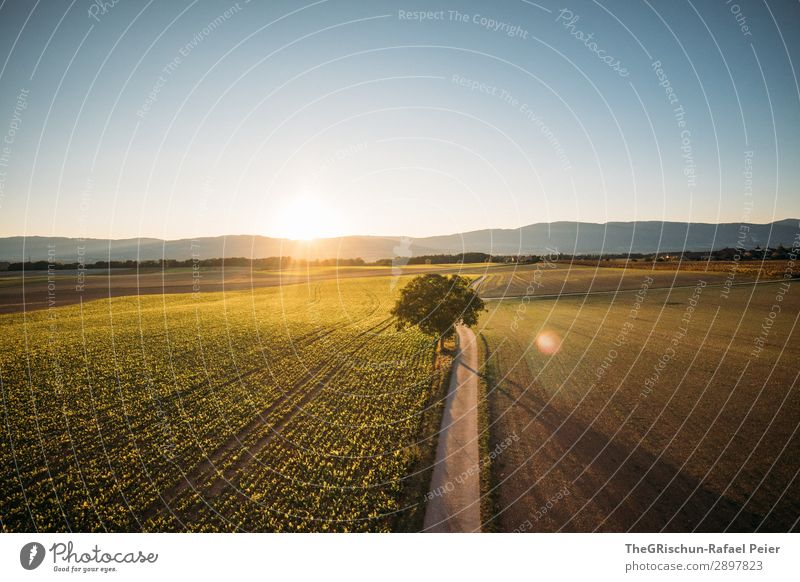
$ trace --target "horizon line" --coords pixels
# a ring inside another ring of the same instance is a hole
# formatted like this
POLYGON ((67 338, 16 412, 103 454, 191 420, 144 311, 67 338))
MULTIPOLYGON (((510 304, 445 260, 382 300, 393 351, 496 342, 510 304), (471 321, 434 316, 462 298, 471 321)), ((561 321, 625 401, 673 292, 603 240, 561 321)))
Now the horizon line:
POLYGON ((421 239, 462 235, 484 231, 512 231, 534 226, 567 223, 606 226, 612 224, 656 223, 669 224, 712 225, 736 224, 743 225, 764 226, 781 222, 796 221, 800 224, 800 218, 792 217, 787 217, 766 222, 746 222, 742 221, 724 222, 713 222, 646 219, 624 221, 620 220, 615 220, 603 222, 595 222, 575 220, 561 220, 546 222, 537 222, 525 224, 517 227, 490 227, 479 229, 421 236, 383 234, 347 234, 306 239, 296 239, 265 234, 244 233, 234 234, 216 234, 200 235, 192 237, 164 238, 157 236, 129 236, 117 238, 54 234, 50 235, 34 234, 29 235, 23 234, 0 235, 0 239, 17 238, 57 238, 80 239, 86 241, 108 240, 113 241, 150 239, 155 241, 170 242, 208 238, 251 237, 310 244, 315 242, 357 237, 361 238, 412 239, 421 239))

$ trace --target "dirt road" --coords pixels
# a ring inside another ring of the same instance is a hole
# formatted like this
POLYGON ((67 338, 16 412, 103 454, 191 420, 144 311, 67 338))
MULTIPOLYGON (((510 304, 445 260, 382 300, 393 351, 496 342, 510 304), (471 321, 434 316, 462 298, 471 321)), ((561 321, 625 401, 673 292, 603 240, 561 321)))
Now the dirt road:
POLYGON ((475 335, 468 327, 458 327, 459 350, 455 359, 440 432, 435 465, 430 487, 431 497, 427 504, 423 531, 436 533, 453 532, 480 532, 480 489, 478 423, 478 350, 475 335))

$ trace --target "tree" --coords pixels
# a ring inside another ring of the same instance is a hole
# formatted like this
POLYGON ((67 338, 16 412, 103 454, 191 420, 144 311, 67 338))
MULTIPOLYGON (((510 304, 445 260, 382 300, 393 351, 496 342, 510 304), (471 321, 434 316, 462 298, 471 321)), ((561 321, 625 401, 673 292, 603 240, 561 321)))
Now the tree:
POLYGON ((481 311, 485 310, 484 302, 472 288, 469 279, 458 275, 444 276, 437 274, 418 275, 400 291, 400 296, 390 313, 396 318, 398 330, 410 325, 417 325, 424 333, 437 337, 441 348, 444 340, 454 335, 456 325, 462 324, 470 327, 476 324, 481 311))

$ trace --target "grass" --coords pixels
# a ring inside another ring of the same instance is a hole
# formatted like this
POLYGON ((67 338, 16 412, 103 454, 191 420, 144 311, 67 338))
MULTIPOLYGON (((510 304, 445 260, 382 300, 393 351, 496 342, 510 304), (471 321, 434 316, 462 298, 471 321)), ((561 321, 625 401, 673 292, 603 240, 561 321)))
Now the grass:
POLYGON ((432 376, 430 394, 423 410, 415 443, 413 465, 408 477, 404 481, 404 489, 400 506, 408 509, 396 515, 393 531, 402 532, 419 532, 423 529, 426 506, 426 495, 430 490, 430 484, 435 464, 439 433, 451 375, 455 344, 454 340, 448 340, 443 350, 437 350, 434 363, 435 372, 432 376))
POLYGON ((496 384, 496 379, 492 362, 484 357, 489 353, 486 339, 483 334, 477 334, 478 343, 482 348, 479 353, 479 370, 478 419, 480 470, 481 515, 482 531, 487 532, 498 532, 497 524, 494 518, 498 509, 498 481, 496 477, 495 464, 490 453, 497 444, 492 437, 492 422, 489 403, 490 388, 496 384))

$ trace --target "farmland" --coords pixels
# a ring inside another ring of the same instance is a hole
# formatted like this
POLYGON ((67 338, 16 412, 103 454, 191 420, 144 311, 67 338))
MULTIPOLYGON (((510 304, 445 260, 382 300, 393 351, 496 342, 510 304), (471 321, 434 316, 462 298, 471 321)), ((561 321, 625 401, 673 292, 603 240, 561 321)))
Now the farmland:
MULTIPOLYGON (((646 272, 629 268, 576 265, 545 260, 531 265, 508 266, 498 267, 488 270, 478 283, 478 289, 483 297, 493 299, 523 296, 562 296, 572 294, 599 293, 615 293, 619 291, 636 291, 645 275, 652 277, 653 281, 651 286, 667 288, 691 286, 697 279, 699 273, 675 269, 662 269, 646 272)), ((733 283, 747 283, 756 280, 756 273, 741 271, 731 275, 729 270, 717 270, 701 274, 703 278, 709 285, 724 285, 729 281, 733 283)))
MULTIPOLYGON (((492 463, 490 483, 493 503, 486 525, 502 531, 785 531, 798 528, 800 487, 797 477, 800 470, 800 395, 797 389, 800 334, 797 327, 800 299, 792 282, 712 288, 713 273, 682 273, 693 278, 688 289, 656 289, 653 282, 662 272, 634 271, 621 280, 636 285, 631 293, 588 295, 539 300, 508 299, 492 303, 480 323, 490 447, 509 439, 515 442, 492 463)), ((609 275, 613 286, 620 278, 609 275)))
POLYGON ((198 288, 191 270, 95 273, 82 294, 74 294, 74 273, 55 274, 56 306, 48 309, 48 275, 26 274, 26 302, 22 310, 18 274, 0 278, 1 315, 0 372, 4 424, 0 486, 3 531, 415 531, 421 529, 451 359, 415 328, 397 331, 388 312, 400 289, 416 272, 458 272, 471 278, 489 306, 475 330, 482 353, 481 451, 503 451, 481 468, 483 529, 501 531, 599 531, 782 530, 797 529, 800 462, 797 317, 800 301, 792 282, 755 281, 758 271, 641 269, 542 262, 530 265, 458 265, 390 267, 337 267, 255 272, 248 269, 202 270, 198 288))
MULTIPOLYGON (((210 293, 228 291, 239 291, 308 283, 327 280, 367 277, 394 277, 401 274, 411 275, 430 271, 432 267, 408 265, 396 267, 370 266, 295 267, 278 270, 254 269, 247 267, 155 268, 135 268, 105 269, 38 271, 0 271, 0 314, 49 308, 51 301, 59 306, 112 297, 191 293, 210 293), (49 292, 52 288, 56 291, 52 297, 49 292)), ((481 272, 488 267, 482 265, 438 265, 436 272, 481 272)))
POLYGON ((387 316, 397 282, 384 276, 367 279, 330 279, 240 292, 133 296, 2 316, 3 337, 0 364, 5 431, 1 453, 2 528, 6 531, 318 531, 389 530, 416 499, 404 485, 436 438, 418 433, 427 408, 434 407, 448 369, 446 358, 436 358, 430 338, 414 330, 396 331, 387 316))
POLYGON ((794 261, 782 260, 718 260, 714 261, 688 260, 652 261, 642 260, 610 259, 598 260, 575 259, 558 261, 560 265, 585 266, 604 268, 667 271, 696 272, 716 273, 721 272, 754 278, 758 275, 758 279, 779 278, 788 270, 796 277, 800 276, 794 261))

